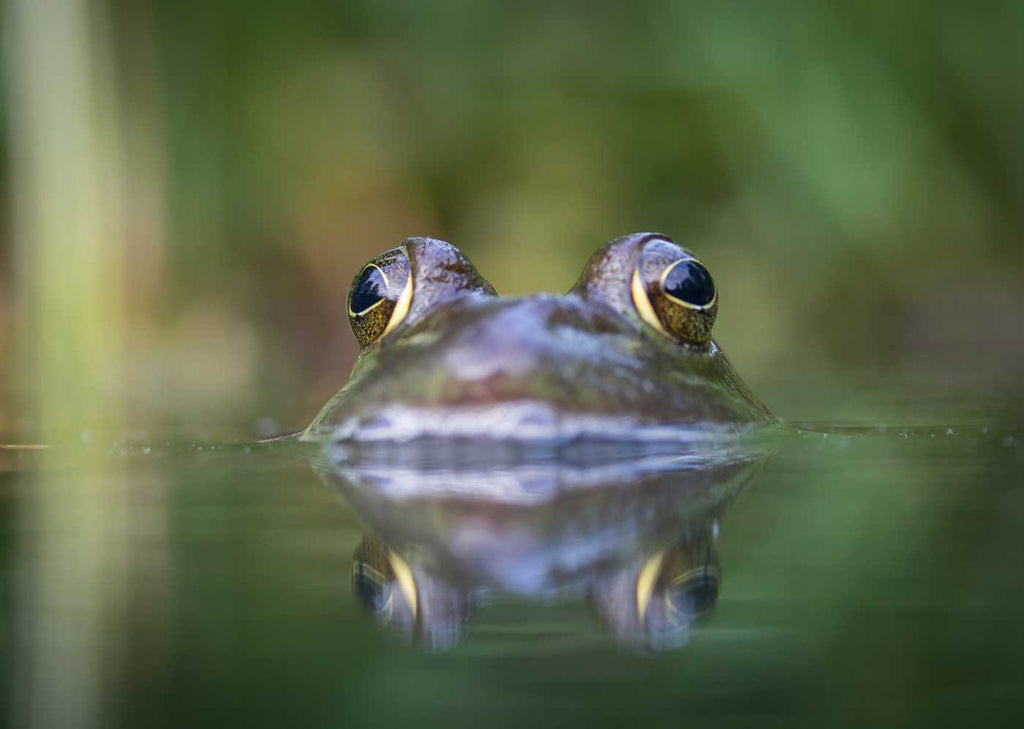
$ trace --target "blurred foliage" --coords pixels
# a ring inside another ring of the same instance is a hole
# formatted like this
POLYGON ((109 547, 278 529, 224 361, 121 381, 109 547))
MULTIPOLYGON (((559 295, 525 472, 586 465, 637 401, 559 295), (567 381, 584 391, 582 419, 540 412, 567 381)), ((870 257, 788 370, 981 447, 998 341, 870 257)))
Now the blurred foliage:
MULTIPOLYGON (((808 373, 949 371, 1016 387, 1024 350, 1017 314, 1024 309, 1020 232, 1024 219, 1024 111, 1020 91, 1024 10, 1019 4, 989 2, 963 6, 918 2, 732 3, 647 0, 632 3, 328 2, 324 0, 180 2, 113 0, 95 10, 111 24, 121 146, 127 183, 123 225, 126 253, 123 377, 102 385, 140 427, 248 429, 266 415, 285 428, 300 428, 345 379, 356 349, 343 315, 347 283, 364 260, 412 235, 434 235, 460 245, 503 294, 568 289, 590 252, 610 237, 637 230, 661 230, 698 251, 717 277, 724 299, 717 335, 741 371, 775 408, 786 413, 793 377, 808 373)), ((0 322, 0 362, 0 431, 15 428, 14 333, 33 329, 15 302, 9 233, 0 240, 0 322)), ((817 416, 838 413, 824 404, 795 408, 817 416)))

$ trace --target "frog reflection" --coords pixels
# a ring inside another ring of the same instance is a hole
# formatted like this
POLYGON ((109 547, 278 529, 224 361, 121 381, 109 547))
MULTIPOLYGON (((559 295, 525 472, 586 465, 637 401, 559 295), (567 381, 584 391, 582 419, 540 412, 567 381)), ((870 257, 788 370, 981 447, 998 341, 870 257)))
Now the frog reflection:
POLYGON ((374 616, 378 622, 408 636, 436 652, 447 649, 457 644, 463 626, 469 619, 476 601, 474 596, 411 566, 401 557, 380 540, 366 537, 354 552, 352 567, 352 586, 355 596, 374 616))
POLYGON ((689 626, 696 620, 708 614, 717 601, 721 584, 721 567, 714 533, 717 523, 710 525, 704 532, 651 556, 638 569, 633 565, 595 581, 589 592, 590 601, 604 626, 622 642, 637 645, 644 645, 657 650, 676 648, 685 643, 689 626))
MULTIPOLYGON (((721 580, 721 571, 715 542, 710 529, 691 540, 686 540, 654 554, 644 561, 596 578, 586 589, 587 599, 602 625, 623 644, 656 650, 676 648, 685 643, 691 623, 709 613, 718 597, 721 580)), ((486 595, 455 586, 410 565, 379 539, 366 538, 354 552, 352 568, 352 588, 356 597, 378 622, 435 651, 444 650, 454 646, 477 606, 486 600, 486 595)))
MULTIPOLYGON (((480 448, 465 444, 481 467, 452 465, 449 461, 428 463, 409 453, 367 458, 347 452, 323 463, 319 469, 363 522, 368 535, 354 555, 352 579, 356 597, 384 623, 433 651, 455 645, 475 611, 495 598, 508 596, 544 604, 580 599, 589 602, 598 623, 625 645, 655 650, 670 649, 685 643, 688 626, 713 608, 722 582, 716 545, 717 522, 729 504, 759 470, 766 454, 748 445, 733 451, 699 447, 665 456, 610 457, 594 462, 594 451, 584 445, 585 460, 563 452, 541 462, 519 462, 520 453, 501 464, 501 454, 482 455, 480 448)), ((605 454, 615 450, 604 443, 605 454)))

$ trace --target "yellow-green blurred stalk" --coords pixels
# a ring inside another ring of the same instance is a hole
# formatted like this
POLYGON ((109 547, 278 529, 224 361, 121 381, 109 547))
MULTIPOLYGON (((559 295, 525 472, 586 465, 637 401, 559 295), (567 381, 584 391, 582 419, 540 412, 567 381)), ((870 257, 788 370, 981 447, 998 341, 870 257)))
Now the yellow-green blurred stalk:
POLYGON ((108 394, 119 373, 122 323, 123 249, 121 196, 125 180, 119 147, 118 116, 110 38, 100 7, 85 0, 9 0, 5 25, 11 134, 13 206, 18 304, 25 317, 20 388, 38 439, 58 445, 63 467, 42 469, 31 484, 18 561, 25 567, 17 598, 18 642, 13 726, 30 727, 89 727, 101 725, 101 686, 111 676, 101 657, 110 653, 108 622, 119 599, 121 551, 115 542, 121 509, 97 447, 103 436, 119 430, 119 402, 108 394), (81 448, 82 432, 95 434, 97 442, 91 450, 81 448), (65 469, 70 453, 82 462, 65 469))

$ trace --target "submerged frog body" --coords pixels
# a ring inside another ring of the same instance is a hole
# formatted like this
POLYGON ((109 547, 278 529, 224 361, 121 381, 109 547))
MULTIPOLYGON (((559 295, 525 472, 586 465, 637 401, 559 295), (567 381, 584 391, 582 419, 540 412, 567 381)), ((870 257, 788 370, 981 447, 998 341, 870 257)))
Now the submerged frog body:
POLYGON ((719 302, 717 289, 706 267, 690 252, 660 234, 640 233, 611 240, 592 256, 576 285, 567 294, 501 298, 458 249, 438 239, 412 238, 372 260, 356 275, 349 293, 349 318, 362 350, 348 383, 323 409, 304 436, 316 440, 388 441, 430 436, 464 436, 519 440, 558 440, 596 437, 622 439, 674 438, 682 433, 732 432, 775 421, 770 412, 747 388, 710 335, 719 302))

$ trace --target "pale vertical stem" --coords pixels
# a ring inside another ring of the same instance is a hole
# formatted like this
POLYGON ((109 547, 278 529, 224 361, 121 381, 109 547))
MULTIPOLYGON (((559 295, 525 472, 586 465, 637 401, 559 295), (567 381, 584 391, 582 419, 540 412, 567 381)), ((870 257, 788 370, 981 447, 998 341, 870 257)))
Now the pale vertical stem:
MULTIPOLYGON (((121 170, 110 38, 98 8, 86 0, 9 0, 5 22, 11 139, 14 230, 19 304, 27 319, 21 385, 28 394, 39 439, 62 442, 86 429, 98 434, 116 432, 120 405, 111 384, 118 382, 122 320, 121 170)), ((18 557, 26 578, 18 585, 15 726, 85 728, 101 725, 101 689, 110 668, 102 663, 116 632, 102 630, 119 598, 122 560, 115 540, 122 511, 114 486, 117 482, 87 450, 80 469, 43 469, 28 489, 30 505, 18 557)))

